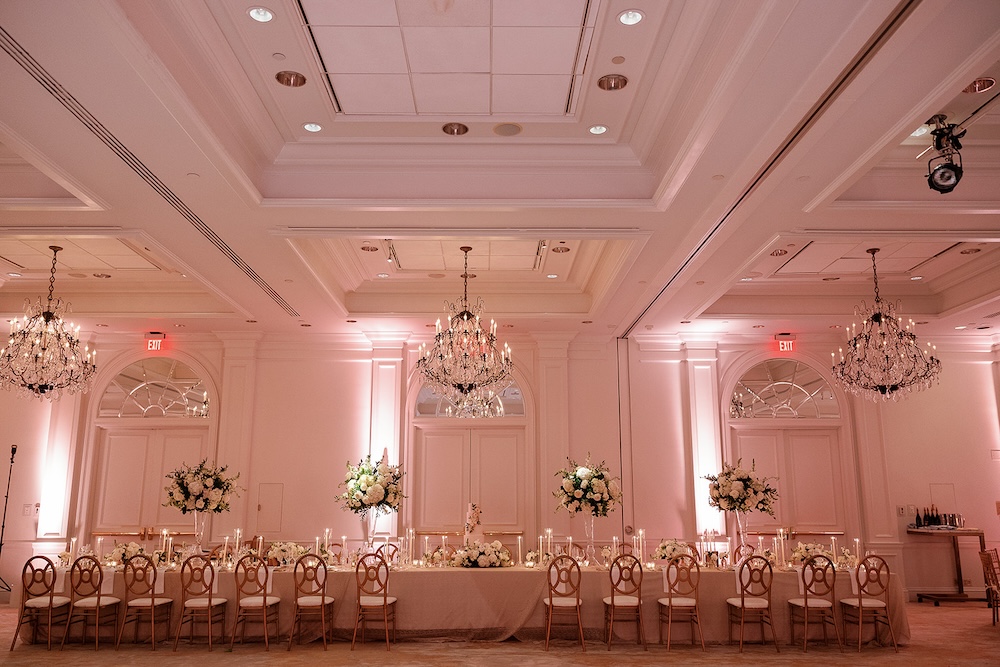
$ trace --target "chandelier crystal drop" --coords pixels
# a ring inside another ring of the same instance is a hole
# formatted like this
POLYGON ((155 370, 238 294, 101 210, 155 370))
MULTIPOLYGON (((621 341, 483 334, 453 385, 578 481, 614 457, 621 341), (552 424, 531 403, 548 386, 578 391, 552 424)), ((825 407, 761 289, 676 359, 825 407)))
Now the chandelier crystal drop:
MULTIPOLYGON (((912 331, 914 324, 912 320, 904 326, 896 311, 899 304, 885 303, 880 298, 874 256, 880 249, 873 248, 866 251, 872 255, 875 299, 870 307, 863 302, 854 312, 862 319, 860 330, 853 324, 846 350, 840 349, 840 361, 836 361, 836 354, 832 353, 834 378, 846 390, 862 398, 874 401, 896 399, 904 392, 925 389, 938 380, 942 362, 918 345, 917 336, 912 331)), ((934 348, 928 344, 931 354, 934 348)))
POLYGON ((438 319, 433 345, 428 348, 423 345, 419 347, 416 369, 435 394, 446 399, 455 407, 455 416, 474 417, 494 417, 502 414, 502 407, 498 412, 494 398, 513 383, 511 351, 505 343, 501 349, 497 347, 496 323, 491 320, 488 329, 481 326, 483 307, 482 298, 470 305, 468 298, 468 255, 472 248, 464 245, 461 249, 465 254, 464 287, 462 300, 457 303, 446 302, 446 311, 449 315, 446 329, 438 319))
POLYGON ((25 300, 25 318, 12 320, 10 336, 6 346, 0 349, 0 386, 26 396, 37 397, 47 396, 51 400, 56 400, 64 390, 71 394, 88 390, 96 368, 96 351, 80 345, 79 336, 80 327, 64 323, 63 315, 69 312, 69 304, 58 298, 53 298, 57 253, 63 249, 58 246, 49 246, 53 253, 47 300, 43 307, 40 297, 34 305, 25 300))

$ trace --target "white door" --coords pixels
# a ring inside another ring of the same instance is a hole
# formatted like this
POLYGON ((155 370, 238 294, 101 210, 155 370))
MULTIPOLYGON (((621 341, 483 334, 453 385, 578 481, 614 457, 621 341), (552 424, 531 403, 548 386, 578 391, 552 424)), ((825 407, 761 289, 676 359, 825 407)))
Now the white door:
POLYGON ((523 534, 528 522, 527 479, 534 473, 526 468, 524 429, 520 428, 442 429, 417 427, 415 434, 409 489, 414 528, 421 533, 441 533, 463 531, 469 502, 481 507, 484 532, 523 534))
POLYGON ((150 533, 156 533, 165 528, 172 531, 193 533, 193 520, 176 509, 163 506, 166 498, 167 473, 184 465, 195 465, 208 455, 209 430, 205 428, 130 429, 121 428, 99 429, 97 464, 95 472, 96 484, 92 486, 94 497, 90 506, 94 512, 90 522, 94 533, 106 533, 118 541, 140 541, 131 533, 141 533, 144 528, 150 533))
POLYGON ((731 441, 734 449, 733 459, 742 458, 743 465, 748 468, 753 461, 759 474, 778 478, 776 484, 779 494, 775 519, 757 512, 749 515, 750 530, 772 532, 777 527, 790 527, 802 535, 802 540, 811 540, 809 534, 843 533, 856 534, 857 523, 854 517, 857 493, 849 455, 842 450, 838 428, 801 428, 769 429, 755 428, 733 428, 731 441))

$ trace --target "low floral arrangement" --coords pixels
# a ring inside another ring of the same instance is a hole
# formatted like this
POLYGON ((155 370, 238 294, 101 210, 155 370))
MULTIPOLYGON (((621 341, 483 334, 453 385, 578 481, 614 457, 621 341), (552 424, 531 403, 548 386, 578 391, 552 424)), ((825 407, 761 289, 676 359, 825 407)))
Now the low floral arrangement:
POLYGON ((755 555, 759 555, 764 557, 773 566, 778 565, 778 560, 777 555, 770 549, 766 548, 761 551, 756 552, 755 555))
POLYGON ((151 558, 155 566, 164 566, 168 564, 168 554, 166 550, 157 549, 153 551, 151 558))
POLYGON ((327 565, 340 564, 343 552, 342 548, 336 552, 325 545, 321 544, 319 556, 322 558, 327 565))
POLYGON ((589 456, 582 465, 568 459, 568 466, 554 474, 561 478, 560 487, 552 494, 560 501, 556 509, 564 508, 571 513, 585 512, 596 517, 604 517, 620 503, 622 496, 620 484, 617 478, 612 478, 605 462, 595 465, 591 464, 589 456))
POLYGON ((273 559, 277 564, 282 566, 294 564, 298 558, 310 551, 309 548, 298 544, 294 542, 273 542, 268 549, 266 556, 269 561, 273 559))
POLYGON ((464 548, 457 550, 452 557, 450 565, 458 567, 479 568, 512 566, 513 562, 507 549, 498 541, 483 543, 476 541, 464 548))
POLYGON ((135 542, 126 543, 117 543, 109 553, 105 555, 105 560, 119 564, 124 564, 124 562, 133 556, 145 553, 143 546, 135 542))
POLYGON ((822 544, 816 543, 806 543, 798 542, 797 546, 791 551, 791 560, 798 565, 802 565, 811 557, 817 555, 822 555, 827 557, 833 559, 833 554, 827 547, 822 544))
POLYGON ((653 560, 668 560, 679 555, 691 555, 691 548, 687 543, 676 539, 662 540, 653 552, 648 556, 653 560))
POLYGON ((69 567, 70 563, 70 559, 71 555, 69 551, 63 551, 58 554, 59 563, 61 567, 69 567))
POLYGON ((373 511, 377 514, 387 514, 398 510, 400 500, 406 497, 402 494, 400 482, 403 474, 399 466, 391 466, 385 460, 373 465, 370 455, 356 465, 347 464, 348 471, 341 486, 346 485, 347 490, 338 496, 345 508, 363 516, 369 511, 373 511))
POLYGON ((171 483, 165 487, 167 499, 163 506, 178 508, 183 515, 192 512, 209 512, 220 513, 230 510, 230 498, 234 495, 238 496, 238 488, 236 484, 239 474, 232 476, 226 474, 227 466, 216 467, 207 465, 207 460, 202 460, 197 466, 183 466, 165 476, 171 483))
POLYGON ((601 550, 601 554, 605 564, 608 564, 618 555, 615 550, 612 546, 603 546, 601 550))
POLYGON ((852 569, 857 567, 859 562, 857 555, 844 546, 840 548, 841 553, 837 556, 835 564, 836 568, 852 569))
POLYGON ((451 557, 446 549, 440 546, 431 552, 428 552, 423 555, 423 559, 426 565, 435 565, 450 564, 451 557))
POLYGON ((723 469, 718 475, 709 475, 704 478, 709 480, 710 505, 724 511, 747 512, 759 511, 774 516, 774 504, 778 497, 778 491, 768 483, 770 478, 757 475, 753 463, 749 471, 741 468, 741 459, 734 465, 724 464, 723 469))
POLYGON ((529 550, 525 556, 525 562, 533 562, 539 564, 543 564, 552 560, 554 556, 551 553, 534 550, 529 550))

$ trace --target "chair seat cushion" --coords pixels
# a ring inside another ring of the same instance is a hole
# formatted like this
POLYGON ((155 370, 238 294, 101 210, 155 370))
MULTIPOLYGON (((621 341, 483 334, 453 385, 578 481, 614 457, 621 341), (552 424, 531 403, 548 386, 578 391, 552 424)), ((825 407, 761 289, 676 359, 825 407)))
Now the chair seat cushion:
MULTIPOLYGON (((186 600, 184 604, 185 608, 192 608, 196 609, 201 608, 209 608, 209 598, 205 597, 199 597, 186 600)), ((225 604, 228 600, 225 598, 213 597, 211 600, 211 606, 217 606, 225 604)))
POLYGON ((550 600, 547 598, 543 598, 543 603, 547 606, 551 604, 554 607, 574 607, 582 605, 582 601, 578 600, 574 597, 555 597, 550 600))
POLYGON ((241 598, 239 603, 240 607, 249 608, 258 608, 264 606, 271 606, 280 603, 280 597, 274 596, 248 596, 250 597, 241 598))
POLYGON ((152 606, 160 606, 170 604, 173 602, 173 598, 158 597, 151 599, 147 597, 135 599, 129 601, 127 606, 133 608, 146 608, 150 607, 152 601, 152 606))
POLYGON ((768 608, 768 601, 766 598, 750 597, 745 598, 745 600, 738 597, 733 597, 731 598, 727 598, 727 604, 737 608, 744 607, 748 609, 764 609, 768 608))
MULTIPOLYGON (((49 605, 49 598, 47 597, 42 597, 32 598, 25 601, 25 607, 34 609, 41 608, 47 608, 49 605)), ((70 598, 62 596, 53 596, 52 601, 53 608, 62 606, 70 603, 70 598)))
MULTIPOLYGON (((808 608, 823 608, 827 609, 832 608, 832 604, 829 600, 820 598, 808 598, 808 608)), ((807 606, 805 598, 792 598, 788 600, 788 604, 798 607, 803 607, 807 606)))
POLYGON ((303 596, 298 598, 297 601, 298 606, 303 607, 318 607, 327 604, 331 604, 335 602, 334 597, 323 595, 312 595, 308 596, 303 596))
MULTIPOLYGON (((380 596, 361 596, 359 599, 361 606, 368 607, 381 607, 383 603, 383 598, 380 596)), ((384 599, 386 604, 389 605, 396 603, 397 597, 389 596, 384 599)))
POLYGON ((103 596, 99 598, 95 596, 76 600, 73 604, 77 607, 82 608, 98 608, 98 600, 101 608, 117 605, 122 601, 118 598, 113 596, 103 596))
MULTIPOLYGON (((634 596, 619 596, 615 595, 613 604, 617 607, 637 607, 639 604, 639 599, 634 596)), ((609 606, 612 605, 612 597, 609 596, 602 599, 604 603, 609 606)))
MULTIPOLYGON (((885 602, 875 599, 865 598, 863 604, 863 608, 872 608, 870 609, 878 608, 882 609, 886 608, 885 602)), ((842 599, 840 600, 841 604, 853 607, 857 607, 861 606, 857 597, 856 597, 842 599)))
POLYGON ((682 597, 676 597, 672 598, 660 598, 658 601, 659 604, 665 607, 671 606, 685 608, 692 608, 696 606, 696 600, 692 598, 682 597))

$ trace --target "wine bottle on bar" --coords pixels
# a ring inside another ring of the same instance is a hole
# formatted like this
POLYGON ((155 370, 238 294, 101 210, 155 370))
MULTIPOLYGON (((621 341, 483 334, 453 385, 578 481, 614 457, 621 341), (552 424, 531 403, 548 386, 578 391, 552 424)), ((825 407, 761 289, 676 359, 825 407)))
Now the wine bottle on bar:
POLYGON ((918 512, 916 513, 915 522, 915 527, 920 529, 923 525, 921 514, 918 512))
POLYGON ((930 516, 928 508, 925 505, 923 513, 923 522, 925 526, 929 526, 930 524, 930 516))

